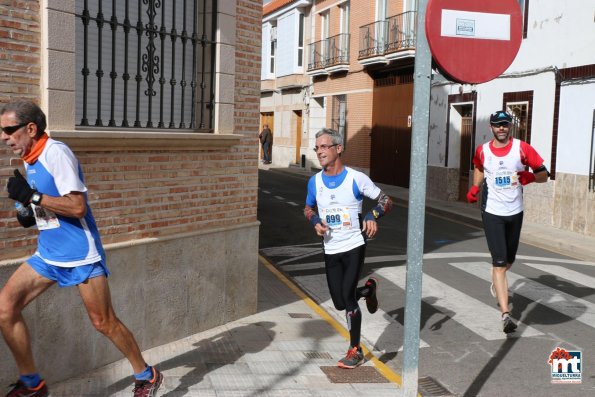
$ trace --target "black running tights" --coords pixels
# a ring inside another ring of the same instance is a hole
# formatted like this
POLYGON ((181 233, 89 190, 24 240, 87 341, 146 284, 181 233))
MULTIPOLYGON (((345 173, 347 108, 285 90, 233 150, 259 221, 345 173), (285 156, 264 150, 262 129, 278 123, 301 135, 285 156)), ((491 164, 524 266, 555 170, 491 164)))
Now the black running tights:
POLYGON ((351 346, 359 346, 361 333, 361 312, 357 301, 360 296, 357 290, 357 286, 362 269, 365 257, 365 244, 349 251, 335 254, 325 254, 325 266, 328 286, 332 301, 337 310, 346 310, 346 318, 351 340, 351 346))

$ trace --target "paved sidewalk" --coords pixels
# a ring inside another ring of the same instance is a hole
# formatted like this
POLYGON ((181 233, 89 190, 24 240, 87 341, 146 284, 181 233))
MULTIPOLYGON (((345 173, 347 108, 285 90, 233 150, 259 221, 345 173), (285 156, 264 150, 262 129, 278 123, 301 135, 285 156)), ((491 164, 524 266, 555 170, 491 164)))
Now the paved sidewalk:
MULTIPOLYGON (((258 310, 256 314, 166 345, 145 351, 144 355, 148 362, 155 364, 166 376, 158 396, 243 397, 290 397, 384 397, 400 395, 396 381, 401 381, 398 376, 368 352, 366 364, 354 370, 343 370, 336 367, 336 363, 345 353, 348 346, 347 331, 324 312, 267 262, 262 257, 259 264, 259 287, 258 310)), ((51 397, 70 397, 131 396, 132 384, 131 370, 127 361, 122 360, 79 377, 57 384, 50 384, 51 397)))

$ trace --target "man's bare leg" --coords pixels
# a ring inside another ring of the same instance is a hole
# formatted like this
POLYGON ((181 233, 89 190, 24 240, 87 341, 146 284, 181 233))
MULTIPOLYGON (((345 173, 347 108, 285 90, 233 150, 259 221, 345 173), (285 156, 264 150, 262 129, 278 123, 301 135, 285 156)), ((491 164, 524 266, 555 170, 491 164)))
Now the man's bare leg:
POLYGON ((38 274, 29 264, 25 262, 17 268, 0 292, 0 329, 5 340, 13 355, 20 374, 32 374, 37 372, 32 352, 29 332, 21 311, 31 302, 56 282, 45 278, 38 274))
POLYGON ((510 264, 505 267, 492 267, 492 278, 496 293, 497 298, 501 312, 504 313, 509 311, 508 304, 508 284, 506 272, 511 266, 510 264))
POLYGON ((141 373, 145 368, 146 364, 143 358, 138 345, 133 335, 117 317, 114 312, 112 305, 108 283, 105 276, 91 278, 78 286, 79 292, 87 310, 90 320, 96 329, 110 339, 115 346, 121 351, 128 360, 132 366, 134 373, 141 373))

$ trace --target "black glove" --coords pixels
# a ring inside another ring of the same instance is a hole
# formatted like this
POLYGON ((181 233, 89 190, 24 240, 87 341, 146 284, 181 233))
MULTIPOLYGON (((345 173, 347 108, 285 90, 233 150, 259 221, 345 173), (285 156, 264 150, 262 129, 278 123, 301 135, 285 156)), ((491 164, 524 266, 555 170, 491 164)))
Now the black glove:
POLYGON ((21 209, 17 210, 17 219, 20 224, 25 228, 31 227, 32 226, 36 224, 36 221, 33 212, 32 208, 29 206, 25 207, 21 207, 21 209))
POLYGON ((8 192, 11 199, 21 202, 25 206, 29 204, 31 198, 35 190, 30 187, 27 181, 19 171, 18 169, 14 169, 14 177, 10 177, 8 180, 7 187, 8 192))

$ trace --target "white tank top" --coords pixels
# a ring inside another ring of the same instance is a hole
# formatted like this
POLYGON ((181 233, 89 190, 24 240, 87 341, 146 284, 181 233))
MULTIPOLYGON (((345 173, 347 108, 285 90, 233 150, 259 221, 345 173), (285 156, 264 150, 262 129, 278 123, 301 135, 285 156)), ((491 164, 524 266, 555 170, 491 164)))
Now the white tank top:
POLYGON ((316 175, 316 183, 317 193, 316 197, 318 210, 320 218, 324 220, 330 228, 324 237, 325 254, 333 254, 346 251, 352 249, 365 243, 359 224, 359 217, 362 207, 362 201, 357 199, 354 195, 353 191, 354 177, 352 172, 348 169, 347 175, 340 185, 331 189, 325 186, 322 180, 322 174, 321 172, 316 175))
POLYGON ((522 186, 518 178, 517 172, 526 169, 522 163, 520 151, 520 140, 512 138, 512 146, 508 154, 502 157, 497 157, 490 149, 489 141, 483 145, 484 159, 484 176, 487 187, 487 196, 484 192, 484 197, 487 197, 484 207, 485 211, 493 215, 506 216, 514 215, 523 211, 523 193, 522 186))

